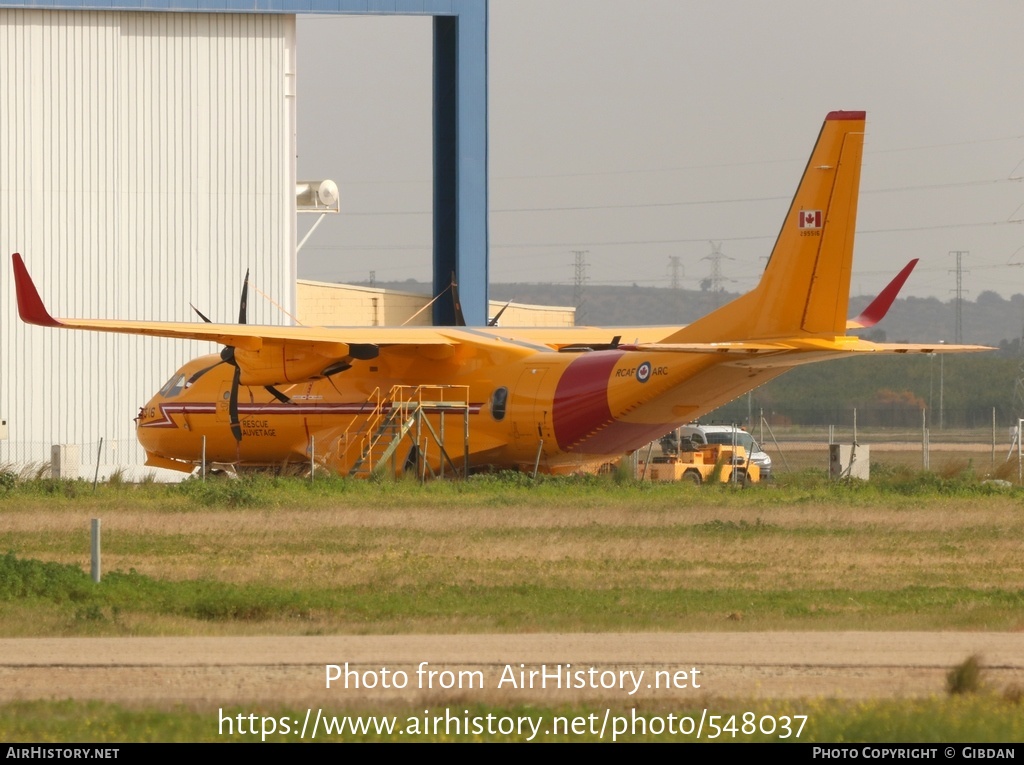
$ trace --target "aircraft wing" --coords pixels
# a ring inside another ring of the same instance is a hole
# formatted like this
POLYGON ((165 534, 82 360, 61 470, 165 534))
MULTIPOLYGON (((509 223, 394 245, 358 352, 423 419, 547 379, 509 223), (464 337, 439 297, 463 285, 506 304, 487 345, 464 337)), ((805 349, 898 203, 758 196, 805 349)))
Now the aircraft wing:
POLYGON ((13 259, 19 315, 24 322, 41 326, 147 336, 212 341, 226 346, 222 356, 238 367, 242 384, 267 386, 313 378, 350 366, 353 360, 368 360, 378 357, 381 348, 399 348, 437 360, 451 357, 459 347, 462 355, 479 351, 515 357, 528 355, 537 349, 467 329, 422 327, 390 328, 359 327, 341 328, 249 325, 188 322, 160 322, 54 318, 46 308, 19 254, 14 254, 13 259))
POLYGON ((286 342, 293 343, 306 343, 317 347, 317 354, 331 357, 348 355, 351 345, 367 344, 380 345, 411 343, 422 345, 454 345, 454 341, 439 332, 408 328, 385 329, 364 327, 345 329, 342 334, 336 329, 321 327, 293 327, 184 322, 121 321, 100 319, 60 319, 52 317, 43 302, 19 254, 14 254, 13 258, 17 299, 20 317, 26 323, 43 326, 137 335, 211 341, 244 350, 258 351, 266 344, 286 342), (345 341, 339 341, 339 333, 344 335, 345 341))

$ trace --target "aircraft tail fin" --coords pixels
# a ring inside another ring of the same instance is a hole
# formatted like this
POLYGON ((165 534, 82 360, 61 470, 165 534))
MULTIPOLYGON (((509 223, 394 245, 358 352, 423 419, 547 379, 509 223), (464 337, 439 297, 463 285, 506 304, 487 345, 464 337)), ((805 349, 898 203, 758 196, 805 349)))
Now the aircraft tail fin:
POLYGON ((834 336, 846 334, 848 304, 865 122, 865 112, 836 111, 827 115, 760 282, 756 288, 669 337, 663 342, 750 340, 789 337, 834 336))

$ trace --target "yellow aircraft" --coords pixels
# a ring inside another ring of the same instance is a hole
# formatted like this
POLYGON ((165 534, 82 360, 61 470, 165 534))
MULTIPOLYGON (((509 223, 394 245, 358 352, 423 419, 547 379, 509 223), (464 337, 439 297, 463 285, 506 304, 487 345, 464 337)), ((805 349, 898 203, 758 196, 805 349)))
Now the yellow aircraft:
POLYGON ((195 359, 179 369, 139 413, 136 428, 150 465, 190 472, 202 464, 246 469, 291 464, 323 466, 343 474, 360 475, 383 463, 435 474, 502 468, 565 472, 609 462, 732 400, 797 365, 859 354, 941 353, 988 350, 979 346, 932 344, 878 344, 847 335, 847 328, 870 326, 883 315, 914 264, 910 264, 863 315, 846 321, 865 122, 865 112, 828 113, 761 280, 755 289, 689 325, 680 327, 525 329, 451 327, 351 328, 246 325, 244 288, 238 325, 52 318, 18 254, 13 255, 19 311, 24 322, 43 326, 214 341, 226 346, 220 354, 195 359))

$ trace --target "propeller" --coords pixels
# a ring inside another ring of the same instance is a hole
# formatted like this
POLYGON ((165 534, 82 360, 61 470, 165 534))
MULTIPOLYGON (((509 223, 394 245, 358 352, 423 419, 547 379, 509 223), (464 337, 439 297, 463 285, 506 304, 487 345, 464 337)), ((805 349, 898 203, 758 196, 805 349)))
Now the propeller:
MULTIPOLYGON (((449 287, 454 306, 455 322, 455 326, 460 327, 468 326, 467 325, 461 304, 455 273, 451 273, 451 282, 449 287)), ((509 300, 498 312, 496 315, 487 321, 487 326, 497 326, 500 317, 513 301, 509 300)))
MULTIPOLYGON (((238 399, 240 384, 241 369, 235 358, 235 350, 233 346, 225 346, 220 353, 221 361, 196 372, 184 383, 187 389, 203 375, 221 364, 226 363, 234 367, 232 383, 229 398, 229 413, 230 427, 235 440, 240 443, 242 436, 240 420, 238 413, 238 399)), ((249 278, 250 272, 247 270, 243 284, 240 301, 238 324, 247 325, 247 313, 249 278)), ((292 400, 286 395, 273 386, 262 386, 278 401, 285 404, 293 404, 292 400)), ((206 323, 213 322, 190 302, 191 309, 206 323)))
POLYGON ((462 310, 461 301, 459 295, 455 272, 451 272, 451 280, 449 288, 451 292, 455 319, 455 326, 460 327, 466 326, 466 322, 464 314, 462 310))
POLYGON ((487 323, 487 326, 497 326, 501 316, 514 300, 514 298, 508 301, 497 313, 494 317, 490 318, 487 323))

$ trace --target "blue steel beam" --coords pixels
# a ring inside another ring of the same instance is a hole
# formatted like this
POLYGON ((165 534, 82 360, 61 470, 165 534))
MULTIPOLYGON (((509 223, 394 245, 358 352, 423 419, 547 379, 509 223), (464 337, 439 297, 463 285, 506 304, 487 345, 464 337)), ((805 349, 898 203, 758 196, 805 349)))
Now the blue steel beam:
MULTIPOLYGON (((107 0, 0 0, 0 8, 55 10, 201 12, 367 15, 428 15, 434 17, 434 279, 435 295, 447 287, 454 272, 458 280, 467 324, 484 325, 487 319, 488 269, 487 45, 488 23, 488 0, 107 0)), ((450 301, 440 300, 435 303, 434 323, 453 324, 455 315, 450 301)))

